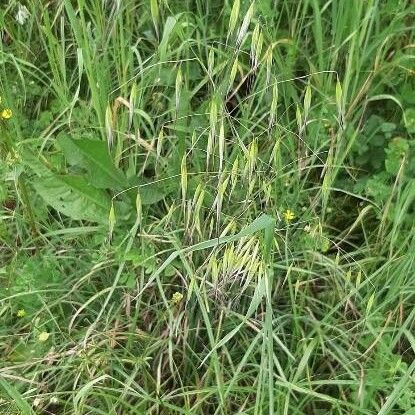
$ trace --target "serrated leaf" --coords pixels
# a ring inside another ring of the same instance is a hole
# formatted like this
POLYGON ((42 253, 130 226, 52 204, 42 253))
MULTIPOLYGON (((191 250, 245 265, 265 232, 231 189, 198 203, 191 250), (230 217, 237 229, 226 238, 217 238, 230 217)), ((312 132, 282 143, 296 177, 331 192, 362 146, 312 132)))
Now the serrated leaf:
POLYGON ((407 140, 403 138, 399 137, 395 137, 389 144, 387 149, 385 151, 387 156, 385 162, 385 167, 386 171, 392 175, 398 174, 402 164, 407 157, 407 153, 409 152, 409 144, 407 140))
POLYGON ((63 151, 68 162, 72 165, 77 165, 85 167, 89 173, 88 178, 90 183, 97 188, 102 188, 123 189, 128 186, 127 180, 122 172, 118 169, 114 165, 106 144, 104 141, 88 139, 75 140, 63 135, 57 139, 59 145, 63 151))
POLYGON ((51 175, 48 177, 37 179, 33 185, 38 194, 43 198, 46 203, 65 215, 73 219, 82 220, 107 224, 111 203, 108 195, 103 191, 92 187, 82 176, 68 175, 51 175))

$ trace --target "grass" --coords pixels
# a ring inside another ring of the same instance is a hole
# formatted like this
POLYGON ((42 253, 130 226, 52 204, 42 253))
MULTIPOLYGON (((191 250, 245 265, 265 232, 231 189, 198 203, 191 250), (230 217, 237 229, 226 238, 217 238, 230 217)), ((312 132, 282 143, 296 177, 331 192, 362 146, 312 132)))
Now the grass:
POLYGON ((0 119, 1 182, 0 265, 1 294, 0 299, 0 414, 166 414, 217 415, 412 414, 414 410, 415 295, 414 152, 415 114, 413 57, 415 4, 408 0, 348 0, 164 1, 27 0, 24 5, 12 0, 0 6, 0 110, 11 108, 13 116, 0 119), (16 12, 26 17, 19 23, 16 12))

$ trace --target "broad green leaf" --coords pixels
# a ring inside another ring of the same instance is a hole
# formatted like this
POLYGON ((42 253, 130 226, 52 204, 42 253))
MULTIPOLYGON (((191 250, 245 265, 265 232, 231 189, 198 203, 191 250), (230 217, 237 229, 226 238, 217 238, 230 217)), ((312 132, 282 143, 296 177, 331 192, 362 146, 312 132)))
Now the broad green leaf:
POLYGON ((37 176, 41 177, 48 176, 51 174, 51 170, 30 150, 26 149, 20 149, 20 153, 22 158, 22 162, 30 168, 37 176))
POLYGON ((61 213, 76 220, 86 220, 100 223, 107 224, 111 204, 108 195, 103 191, 92 187, 82 176, 66 175, 51 175, 51 176, 39 179, 33 184, 35 189, 45 202, 61 213))
POLYGON ((128 186, 126 179, 123 173, 114 166, 112 159, 105 142, 100 140, 85 139, 75 140, 63 135, 58 138, 58 143, 70 164, 84 166, 88 171, 88 178, 90 183, 97 188, 108 188, 123 189, 128 186))

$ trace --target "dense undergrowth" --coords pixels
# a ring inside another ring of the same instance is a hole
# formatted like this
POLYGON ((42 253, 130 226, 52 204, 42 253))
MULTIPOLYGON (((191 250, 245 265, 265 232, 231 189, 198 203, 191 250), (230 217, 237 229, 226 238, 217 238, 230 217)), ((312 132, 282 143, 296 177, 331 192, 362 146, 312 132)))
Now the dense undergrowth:
POLYGON ((408 0, 331 0, 183 1, 29 0, 24 3, 2 1, 0 17, 0 143, 1 147, 0 298, 0 414, 272 414, 412 414, 415 403, 414 374, 415 234, 414 230, 415 166, 414 145, 415 123, 414 30, 415 4, 408 0))

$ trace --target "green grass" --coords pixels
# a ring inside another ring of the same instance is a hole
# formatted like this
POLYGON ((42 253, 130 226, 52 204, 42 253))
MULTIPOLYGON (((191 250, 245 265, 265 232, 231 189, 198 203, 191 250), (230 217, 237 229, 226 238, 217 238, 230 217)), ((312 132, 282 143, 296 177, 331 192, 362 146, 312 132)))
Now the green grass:
POLYGON ((15 19, 21 3, 11 0, 0 7, 0 110, 11 108, 13 117, 0 119, 0 284, 0 414, 168 414, 215 415, 414 414, 415 296, 415 167, 414 28, 415 4, 408 0, 330 0, 182 1, 26 0, 28 15, 22 25, 15 19))

